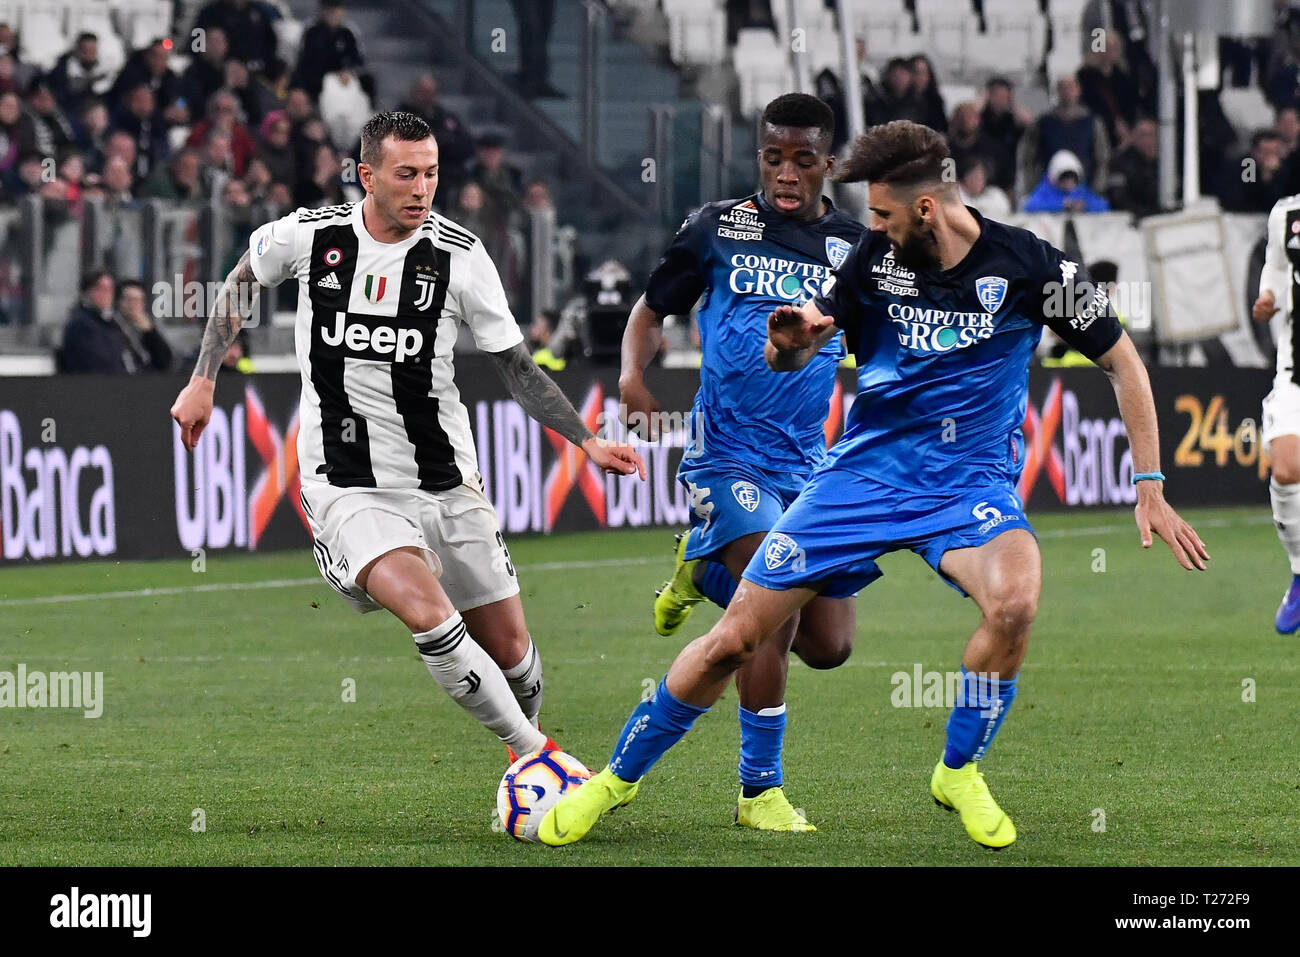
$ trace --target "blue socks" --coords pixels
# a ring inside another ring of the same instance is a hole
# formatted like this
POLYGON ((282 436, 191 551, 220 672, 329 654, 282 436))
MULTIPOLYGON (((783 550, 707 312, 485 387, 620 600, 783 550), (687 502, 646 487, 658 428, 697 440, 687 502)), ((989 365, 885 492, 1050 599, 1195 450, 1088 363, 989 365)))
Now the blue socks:
POLYGON ((695 720, 710 709, 696 707, 677 700, 666 689, 666 675, 659 684, 654 696, 638 705, 629 718, 617 742, 609 763, 610 771, 624 781, 635 782, 689 730, 695 720))
POLYGON ((782 750, 787 719, 786 706, 783 704, 775 708, 765 708, 756 714, 738 705, 738 714, 741 730, 741 741, 739 771, 743 797, 754 798, 763 791, 783 784, 782 750))
POLYGON ((982 760, 1016 696, 1018 677, 994 682, 985 676, 970 673, 963 667, 959 698, 954 707, 947 725, 947 741, 942 762, 950 769, 959 769, 969 762, 982 760))
POLYGON ((728 606, 738 586, 730 571, 721 563, 705 559, 701 561, 701 574, 698 588, 713 603, 724 609, 728 606))

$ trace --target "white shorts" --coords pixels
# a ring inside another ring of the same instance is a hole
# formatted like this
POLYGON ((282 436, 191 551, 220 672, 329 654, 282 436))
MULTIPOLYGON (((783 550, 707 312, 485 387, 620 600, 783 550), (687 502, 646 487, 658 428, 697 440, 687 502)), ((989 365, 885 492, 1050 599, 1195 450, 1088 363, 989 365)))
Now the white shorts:
POLYGON ((1280 382, 1276 381, 1272 390, 1263 400, 1262 418, 1263 422, 1261 440, 1265 447, 1274 439, 1284 435, 1300 435, 1300 386, 1288 379, 1280 382))
POLYGON ((323 577, 360 613, 381 608, 356 582, 355 576, 379 556, 398 548, 413 546, 423 550, 453 605, 460 611, 494 602, 519 593, 517 578, 492 505, 480 489, 467 484, 437 494, 417 489, 336 488, 332 486, 303 484, 302 499, 313 533, 315 559, 323 577))

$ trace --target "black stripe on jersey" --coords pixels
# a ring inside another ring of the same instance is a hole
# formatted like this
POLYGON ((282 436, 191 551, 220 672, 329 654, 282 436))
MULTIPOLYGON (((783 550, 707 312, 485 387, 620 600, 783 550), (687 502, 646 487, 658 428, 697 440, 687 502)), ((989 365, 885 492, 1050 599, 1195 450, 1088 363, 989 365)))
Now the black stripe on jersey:
POLYGON ((327 346, 323 333, 335 325, 339 312, 346 313, 358 255, 358 239, 350 223, 315 227, 309 266, 308 289, 313 313, 309 354, 310 377, 320 401, 324 464, 317 469, 331 485, 345 487, 377 487, 370 456, 367 420, 351 407, 345 385, 346 356, 342 350, 327 346), (332 272, 338 289, 322 289, 318 282, 332 272), (325 253, 335 249, 341 256, 332 266, 325 261, 325 253))
POLYGON ((471 244, 475 243, 475 237, 468 231, 448 220, 444 219, 439 222, 439 230, 441 234, 455 237, 471 244))
POLYGON ((473 246, 472 243, 466 243, 457 238, 452 237, 446 234, 438 236, 439 242, 461 249, 467 252, 472 250, 473 246))
POLYGON ((310 519, 314 520, 315 517, 308 503, 304 493, 300 491, 300 503, 301 503, 305 513, 310 519))
MULTIPOLYGON (((408 440, 413 444, 420 489, 432 491, 447 490, 463 483, 463 479, 455 461, 455 451, 438 418, 439 400, 432 393, 432 361, 411 363, 391 363, 392 390, 397 411, 401 415, 408 440)), ((416 242, 408 253, 403 267, 397 314, 401 326, 413 325, 426 330, 423 355, 431 360, 435 353, 437 325, 445 304, 451 264, 451 252, 435 247, 427 237, 416 242)))
POLYGON ((345 596, 352 597, 351 593, 343 585, 332 570, 327 551, 321 543, 317 542, 313 545, 313 549, 318 567, 328 583, 337 591, 345 596))
POLYGON ((455 649, 466 636, 467 630, 464 624, 460 623, 448 634, 436 639, 416 643, 418 652, 422 655, 436 655, 445 654, 455 649))
POLYGON ((307 210, 299 214, 299 222, 317 222, 340 216, 351 215, 351 206, 347 204, 336 205, 307 210))

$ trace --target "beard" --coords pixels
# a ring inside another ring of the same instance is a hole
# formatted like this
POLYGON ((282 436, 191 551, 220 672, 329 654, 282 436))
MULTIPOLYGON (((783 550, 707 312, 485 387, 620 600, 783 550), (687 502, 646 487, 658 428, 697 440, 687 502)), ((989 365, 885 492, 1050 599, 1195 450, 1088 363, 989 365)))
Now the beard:
POLYGON ((937 248, 932 227, 922 226, 919 220, 895 250, 895 261, 907 268, 914 270, 932 269, 938 266, 937 248))

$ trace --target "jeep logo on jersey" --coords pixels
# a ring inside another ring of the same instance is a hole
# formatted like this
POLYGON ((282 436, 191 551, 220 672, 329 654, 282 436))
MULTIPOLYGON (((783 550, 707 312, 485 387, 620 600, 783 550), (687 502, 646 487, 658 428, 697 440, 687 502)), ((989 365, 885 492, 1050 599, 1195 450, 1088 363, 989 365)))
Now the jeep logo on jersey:
POLYGON ((398 328, 385 324, 381 318, 356 317, 349 323, 347 313, 337 311, 332 329, 321 325, 320 334, 323 342, 330 347, 342 347, 350 357, 400 363, 419 356, 424 344, 423 335, 419 329, 409 328, 398 328))
POLYGON ((1001 306, 1005 297, 1008 284, 1006 279, 999 277, 987 276, 976 280, 975 286, 978 298, 984 309, 991 314, 995 314, 1001 306))
POLYGON ((364 292, 367 299, 370 303, 375 304, 382 300, 386 291, 386 277, 367 274, 364 283, 364 292))
POLYGON ((828 260, 833 268, 838 268, 846 258, 851 248, 851 244, 845 240, 837 237, 826 237, 825 246, 828 260))
POLYGON ((766 566, 769 570, 774 570, 782 565, 793 555, 801 550, 794 539, 782 533, 769 533, 764 552, 764 558, 766 566))
POLYGON ((752 483, 745 481, 736 481, 731 487, 732 494, 736 501, 747 511, 751 513, 755 511, 760 501, 760 493, 758 488, 752 483))

